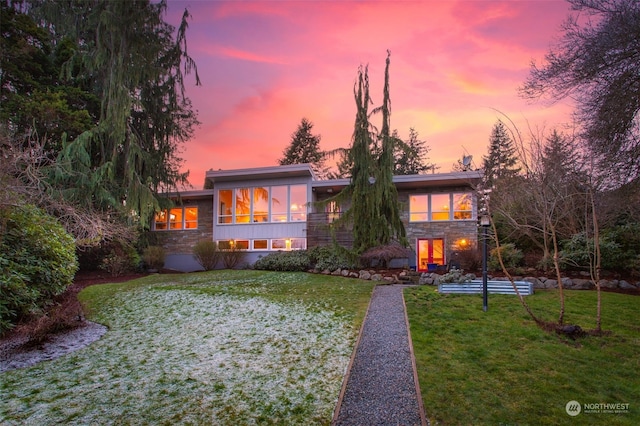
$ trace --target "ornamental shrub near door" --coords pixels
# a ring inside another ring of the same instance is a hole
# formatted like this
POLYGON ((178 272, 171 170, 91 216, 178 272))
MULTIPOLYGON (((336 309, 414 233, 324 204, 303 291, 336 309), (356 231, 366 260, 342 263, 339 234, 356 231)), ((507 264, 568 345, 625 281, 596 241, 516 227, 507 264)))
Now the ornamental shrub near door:
POLYGON ((72 282, 78 268, 74 240, 55 219, 35 206, 25 205, 0 209, 0 335, 11 328, 19 320, 26 315, 38 312, 52 301, 53 297, 63 293, 72 282))

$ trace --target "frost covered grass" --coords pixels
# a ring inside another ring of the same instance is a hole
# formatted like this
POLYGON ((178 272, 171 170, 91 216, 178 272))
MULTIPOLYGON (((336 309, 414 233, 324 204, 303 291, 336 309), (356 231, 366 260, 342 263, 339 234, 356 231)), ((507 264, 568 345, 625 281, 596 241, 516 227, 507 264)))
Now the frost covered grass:
POLYGON ((25 369, 1 374, 0 422, 41 425, 58 424, 329 424, 360 324, 364 316, 373 284, 357 280, 298 273, 276 273, 252 271, 215 271, 182 275, 158 275, 123 283, 88 287, 80 296, 92 319, 108 326, 110 330, 101 340, 78 352, 25 369))

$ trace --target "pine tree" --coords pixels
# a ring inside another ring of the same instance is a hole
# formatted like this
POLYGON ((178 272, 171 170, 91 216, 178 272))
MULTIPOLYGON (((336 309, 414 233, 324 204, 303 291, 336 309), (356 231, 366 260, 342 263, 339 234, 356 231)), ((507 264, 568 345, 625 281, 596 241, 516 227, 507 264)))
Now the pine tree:
POLYGON ((516 148, 512 139, 509 135, 506 127, 500 119, 494 126, 490 138, 489 151, 488 156, 483 156, 483 165, 487 188, 493 186, 498 179, 509 178, 517 176, 521 169, 518 165, 517 153, 516 148))
POLYGON ((430 149, 426 144, 426 141, 418 139, 418 133, 414 128, 410 128, 408 140, 403 141, 398 137, 397 130, 391 135, 396 141, 394 175, 407 175, 424 173, 435 168, 435 165, 429 163, 427 155, 430 149))
POLYGON ((317 176, 321 178, 326 176, 327 172, 324 163, 324 155, 319 146, 321 138, 321 135, 312 135, 313 123, 303 117, 297 129, 291 136, 291 143, 283 152, 283 158, 279 160, 279 165, 299 164, 310 163, 317 176))

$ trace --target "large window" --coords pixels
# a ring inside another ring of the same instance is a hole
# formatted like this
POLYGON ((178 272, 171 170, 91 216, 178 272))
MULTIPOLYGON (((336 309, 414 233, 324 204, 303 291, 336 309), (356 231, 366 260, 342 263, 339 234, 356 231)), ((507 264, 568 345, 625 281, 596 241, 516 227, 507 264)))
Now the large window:
POLYGON ((229 189, 222 189, 218 191, 218 224, 237 224, 287 222, 306 221, 307 209, 307 185, 281 185, 268 187, 249 187, 229 189))
POLYGON ((249 188, 239 188, 235 190, 235 219, 236 223, 247 223, 250 221, 251 203, 251 192, 249 188))
POLYGON ((223 250, 248 250, 249 246, 249 240, 220 240, 216 243, 218 244, 218 249, 223 250))
POLYGON ((252 218, 254 223, 259 222, 267 222, 269 219, 269 188, 257 187, 253 189, 253 214, 252 218))
POLYGON ((166 210, 164 210, 157 212, 154 218, 154 229, 158 231, 161 230, 173 230, 194 229, 198 228, 198 207, 179 207, 166 210))
POLYGON ((423 221, 428 221, 428 195, 410 195, 410 222, 423 221))
POLYGON ((439 194, 419 194, 410 196, 410 222, 431 221, 466 220, 473 219, 473 198, 471 193, 443 193, 439 194))
POLYGON ((294 185, 290 187, 290 221, 306 221, 307 197, 307 189, 306 185, 294 185))
POLYGON ((457 194, 453 194, 453 205, 454 219, 472 219, 472 199, 470 193, 459 193, 457 194))
POLYGON ((288 222, 288 186, 275 186, 271 188, 271 222, 288 222))
POLYGON ((304 250, 306 247, 306 239, 302 238, 285 238, 281 239, 275 239, 271 240, 271 250, 282 250, 286 251, 293 250, 304 250))
POLYGON ((306 238, 279 238, 275 239, 233 240, 218 240, 217 242, 219 250, 228 250, 233 249, 246 250, 265 251, 269 250, 278 251, 302 250, 306 249, 306 238))
POLYGON ((431 220, 433 221, 450 220, 450 194, 431 194, 431 220))
POLYGON ((233 190, 229 189, 230 190, 218 190, 218 198, 219 208, 218 212, 219 216, 219 223, 232 223, 233 219, 233 190))

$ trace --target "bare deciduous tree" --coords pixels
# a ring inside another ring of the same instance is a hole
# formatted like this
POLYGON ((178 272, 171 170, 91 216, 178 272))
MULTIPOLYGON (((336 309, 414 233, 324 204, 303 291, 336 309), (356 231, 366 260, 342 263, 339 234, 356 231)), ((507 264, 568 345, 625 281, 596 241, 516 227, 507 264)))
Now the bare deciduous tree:
POLYGON ((525 98, 536 99, 545 98, 554 102, 568 97, 577 102, 577 116, 581 124, 583 136, 593 155, 599 159, 598 166, 615 167, 616 173, 609 176, 610 180, 627 181, 640 177, 640 123, 638 119, 640 110, 640 3, 636 0, 568 0, 577 13, 570 16, 563 25, 564 34, 560 40, 546 55, 544 65, 532 64, 529 78, 521 89, 521 93, 525 98))

